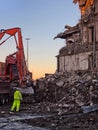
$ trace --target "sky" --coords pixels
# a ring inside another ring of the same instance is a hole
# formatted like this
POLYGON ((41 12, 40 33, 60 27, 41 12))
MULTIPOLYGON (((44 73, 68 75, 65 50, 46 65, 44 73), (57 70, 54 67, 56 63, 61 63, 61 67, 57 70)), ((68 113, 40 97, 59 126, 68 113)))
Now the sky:
MULTIPOLYGON (((53 39, 58 33, 66 31, 65 30, 65 25, 75 26, 78 22, 80 18, 80 12, 78 8, 78 5, 73 4, 73 0, 0 0, 0 29, 8 29, 17 27, 21 28, 22 36, 26 60, 27 60, 27 42, 26 38, 29 38, 28 45, 28 59, 29 69, 33 74, 33 79, 35 79, 40 78, 45 76, 45 73, 55 73, 57 68, 57 62, 56 55, 60 54, 59 53, 59 51, 64 45, 65 47, 65 43, 64 39, 59 39, 53 40, 53 39)), ((11 41, 8 41, 1 46, 0 47, 0 61, 5 61, 5 57, 10 54, 14 52, 15 52, 16 47, 13 39, 9 40, 11 41)))

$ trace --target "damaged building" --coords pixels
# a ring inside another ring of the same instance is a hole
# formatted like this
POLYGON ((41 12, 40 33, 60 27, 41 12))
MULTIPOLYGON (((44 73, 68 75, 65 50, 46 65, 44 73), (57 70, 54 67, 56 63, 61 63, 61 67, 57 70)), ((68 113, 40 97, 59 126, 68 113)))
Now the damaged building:
POLYGON ((55 57, 57 57, 57 72, 73 71, 80 70, 88 70, 88 69, 92 71, 98 70, 98 0, 75 0, 72 2, 77 3, 78 3, 80 11, 81 11, 81 17, 77 25, 72 27, 68 25, 65 26, 65 29, 67 29, 63 32, 58 34, 54 39, 59 38, 64 39, 66 44, 66 45, 59 50, 59 54, 55 57))

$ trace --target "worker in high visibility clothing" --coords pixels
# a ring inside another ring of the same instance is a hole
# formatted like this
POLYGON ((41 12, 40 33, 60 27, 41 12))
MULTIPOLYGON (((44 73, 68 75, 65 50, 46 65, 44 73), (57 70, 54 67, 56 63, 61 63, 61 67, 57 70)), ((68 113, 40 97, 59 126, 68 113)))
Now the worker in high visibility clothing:
POLYGON ((14 93, 14 100, 11 108, 11 112, 13 112, 16 108, 17 113, 20 109, 20 104, 23 99, 22 96, 21 92, 17 89, 16 89, 14 93))

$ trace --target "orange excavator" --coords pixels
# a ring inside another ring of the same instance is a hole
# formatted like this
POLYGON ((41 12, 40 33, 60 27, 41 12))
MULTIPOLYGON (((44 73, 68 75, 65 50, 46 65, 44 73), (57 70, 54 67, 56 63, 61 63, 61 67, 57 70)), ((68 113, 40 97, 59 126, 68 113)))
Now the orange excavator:
MULTIPOLYGON (((24 53, 24 49, 22 40, 21 29, 19 28, 10 28, 12 29, 2 30, 1 29, 0 36, 0 41, 4 36, 6 33, 8 36, 7 38, 3 40, 0 44, 0 46, 6 42, 10 37, 14 37, 16 45, 16 47, 17 51, 12 54, 11 54, 7 56, 5 61, 5 65, 3 69, 3 72, 2 77, 0 73, 0 87, 1 88, 3 87, 1 86, 5 86, 3 88, 4 91, 5 89, 5 92, 2 91, 2 89, 1 90, 0 96, 1 94, 2 96, 1 101, 2 103, 6 101, 6 98, 4 97, 8 97, 5 95, 8 95, 9 91, 8 92, 9 88, 14 88, 20 86, 19 88, 22 93, 25 94, 29 94, 29 95, 34 93, 32 86, 32 73, 28 70, 26 62, 24 53), (10 87, 7 87, 8 86, 10 87)), ((8 98, 7 99, 8 101, 8 98)))

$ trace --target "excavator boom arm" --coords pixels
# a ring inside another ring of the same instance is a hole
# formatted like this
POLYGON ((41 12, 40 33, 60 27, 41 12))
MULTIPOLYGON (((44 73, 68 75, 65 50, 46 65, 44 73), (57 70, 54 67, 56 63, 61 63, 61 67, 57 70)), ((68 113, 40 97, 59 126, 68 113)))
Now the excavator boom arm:
POLYGON ((25 59, 24 51, 22 39, 21 30, 20 28, 10 28, 12 29, 2 30, 1 29, 0 36, 0 41, 4 36, 6 34, 11 35, 9 37, 0 44, 1 45, 12 36, 14 36, 14 37, 16 44, 16 48, 17 50, 15 54, 16 54, 17 66, 19 75, 19 79, 21 80, 27 75, 28 71, 28 70, 25 59))

